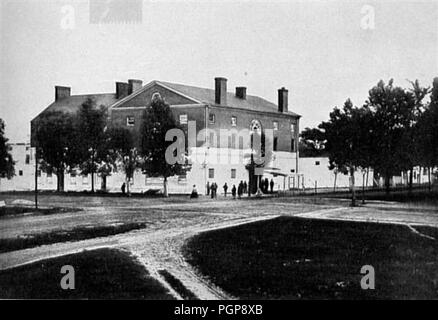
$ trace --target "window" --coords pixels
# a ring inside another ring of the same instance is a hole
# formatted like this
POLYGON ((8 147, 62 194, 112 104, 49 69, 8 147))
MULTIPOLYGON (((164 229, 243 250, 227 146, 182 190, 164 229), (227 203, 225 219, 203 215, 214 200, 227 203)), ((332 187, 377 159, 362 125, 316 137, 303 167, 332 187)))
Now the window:
POLYGON ((237 126, 237 118, 234 116, 232 116, 231 119, 231 126, 237 126))
POLYGON ((52 178, 52 172, 48 172, 47 174, 47 178, 52 178))
POLYGON ((23 176, 23 171, 21 170, 19 170, 19 176, 23 176))
POLYGON ((41 177, 41 170, 37 170, 37 176, 40 177, 41 177))
POLYGON ((128 116, 126 119, 126 125, 129 126, 134 126, 135 124, 135 118, 132 116, 128 116))
POLYGON ((88 175, 83 175, 82 178, 82 184, 87 185, 88 183, 88 175))
POLYGON ((236 148, 236 134, 233 133, 231 136, 231 148, 236 148))
POLYGON ((231 169, 231 179, 236 179, 236 169, 231 169))
POLYGON ((274 137, 273 144, 273 151, 277 151, 278 137, 274 137))
POLYGON ((320 165, 320 161, 315 161, 315 166, 319 166, 320 165))
POLYGON ((209 179, 213 179, 214 177, 214 170, 215 169, 211 168, 209 170, 209 179))
POLYGON ((187 124, 188 122, 188 118, 187 114, 183 114, 179 115, 179 120, 180 124, 187 124))
POLYGON ((273 130, 276 130, 274 131, 278 130, 278 121, 273 121, 273 130))
POLYGON ((209 116, 209 122, 210 124, 214 124, 215 122, 215 114, 210 113, 209 116))
POLYGON ((295 139, 292 138, 291 141, 291 152, 295 152, 295 139))
POLYGON ((243 143, 243 137, 241 136, 239 136, 239 149, 242 150, 244 148, 243 143))
POLYGON ((295 135, 296 128, 296 124, 295 123, 291 123, 290 126, 291 131, 292 135, 295 135))
POLYGON ((31 155, 27 154, 26 153, 25 164, 29 164, 30 162, 30 156, 31 155))

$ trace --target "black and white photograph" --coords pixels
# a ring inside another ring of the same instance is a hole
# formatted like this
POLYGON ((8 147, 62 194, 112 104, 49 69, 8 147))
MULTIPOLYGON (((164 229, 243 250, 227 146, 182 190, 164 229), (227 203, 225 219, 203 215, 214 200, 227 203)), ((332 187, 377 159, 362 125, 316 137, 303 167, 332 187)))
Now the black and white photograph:
POLYGON ((194 318, 251 316, 260 319, 268 315, 265 303, 274 300, 438 300, 438 0, 328 1, 270 0, 0 0, 0 300, 172 300, 168 312, 174 320, 188 315, 194 318), (203 305, 204 300, 216 300, 215 304, 203 305))

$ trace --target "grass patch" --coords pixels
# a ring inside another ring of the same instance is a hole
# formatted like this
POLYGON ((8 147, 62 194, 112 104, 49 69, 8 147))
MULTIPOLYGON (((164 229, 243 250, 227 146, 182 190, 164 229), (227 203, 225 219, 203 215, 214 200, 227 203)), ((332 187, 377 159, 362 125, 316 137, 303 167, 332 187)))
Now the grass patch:
POLYGON ((0 298, 5 299, 106 299, 174 299, 167 290, 156 280, 150 276, 145 268, 128 253, 113 249, 99 249, 46 260, 4 271, 0 271, 0 298), (75 290, 63 290, 59 284, 64 274, 59 273, 63 265, 70 265, 74 267, 75 273, 75 290))
MULTIPOLYGON (((281 217, 276 219, 203 233, 191 239, 184 248, 184 253, 188 261, 215 284, 231 294, 242 299, 438 299, 438 242, 415 234, 405 226, 397 225, 316 220, 287 217, 281 217), (375 290, 362 290, 360 284, 361 276, 360 271, 363 265, 372 265, 375 270, 375 290)), ((421 227, 421 232, 429 234, 438 234, 434 228, 421 227)))
POLYGON ((147 223, 134 222, 120 225, 115 225, 92 227, 79 227, 65 231, 56 231, 36 234, 34 235, 28 235, 18 238, 10 238, 0 239, 0 253, 25 249, 54 243, 72 241, 77 241, 120 234, 134 230, 146 228, 147 223))
POLYGON ((170 273, 166 270, 158 270, 159 274, 164 277, 167 283, 185 300, 199 300, 193 293, 184 286, 180 280, 176 278, 170 273))
POLYGON ((47 208, 41 208, 35 209, 35 207, 27 206, 2 206, 4 207, 0 207, 0 217, 19 215, 27 213, 37 213, 45 215, 56 214, 60 213, 73 212, 81 211, 83 209, 73 208, 63 208, 59 207, 47 208))

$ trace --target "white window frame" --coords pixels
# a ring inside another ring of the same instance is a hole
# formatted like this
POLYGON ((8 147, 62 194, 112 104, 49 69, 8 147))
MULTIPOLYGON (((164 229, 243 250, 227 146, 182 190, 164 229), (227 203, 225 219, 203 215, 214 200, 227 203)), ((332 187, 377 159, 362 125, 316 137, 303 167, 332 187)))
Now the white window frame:
POLYGON ((188 115, 186 114, 180 114, 179 117, 179 123, 182 124, 188 124, 188 115), (184 119, 185 117, 185 121, 184 119))

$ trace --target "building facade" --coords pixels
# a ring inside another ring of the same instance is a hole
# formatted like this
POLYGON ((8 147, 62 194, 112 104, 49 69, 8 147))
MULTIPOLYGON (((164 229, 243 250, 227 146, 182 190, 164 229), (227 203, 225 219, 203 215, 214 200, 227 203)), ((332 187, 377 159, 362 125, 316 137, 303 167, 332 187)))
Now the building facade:
MULTIPOLYGON (((192 162, 192 168, 186 175, 169 178, 169 193, 189 193, 195 184, 199 192, 205 193, 207 182, 211 183, 216 182, 220 191, 226 182, 231 190, 233 183, 237 186, 240 181, 250 181, 256 189, 261 179, 274 180, 276 189, 287 189, 299 186, 298 137, 300 116, 290 111, 288 104, 288 91, 284 88, 278 89, 278 103, 274 104, 260 97, 248 95, 246 87, 237 87, 234 92, 227 91, 227 78, 215 78, 214 89, 203 88, 160 81, 151 81, 145 85, 139 80, 130 79, 127 83, 116 82, 116 93, 87 95, 71 95, 70 88, 55 86, 55 101, 41 113, 52 111, 76 112, 87 98, 93 99, 97 106, 104 106, 108 109, 109 125, 128 128, 138 142, 143 112, 149 106, 154 95, 158 95, 168 103, 177 122, 184 129, 186 140, 186 147, 192 162), (255 148, 254 142, 256 133, 262 138, 265 156, 261 171, 256 174, 250 170, 248 166, 255 148)), ((132 192, 143 192, 161 189, 162 179, 149 177, 139 171, 130 182, 132 192)), ((125 178, 120 174, 114 174, 108 178, 107 187, 110 191, 118 191, 125 178)), ((32 132, 40 114, 31 123, 32 132)), ((69 190, 68 178, 64 189, 69 190)), ((36 143, 32 133, 32 145, 36 143)))

